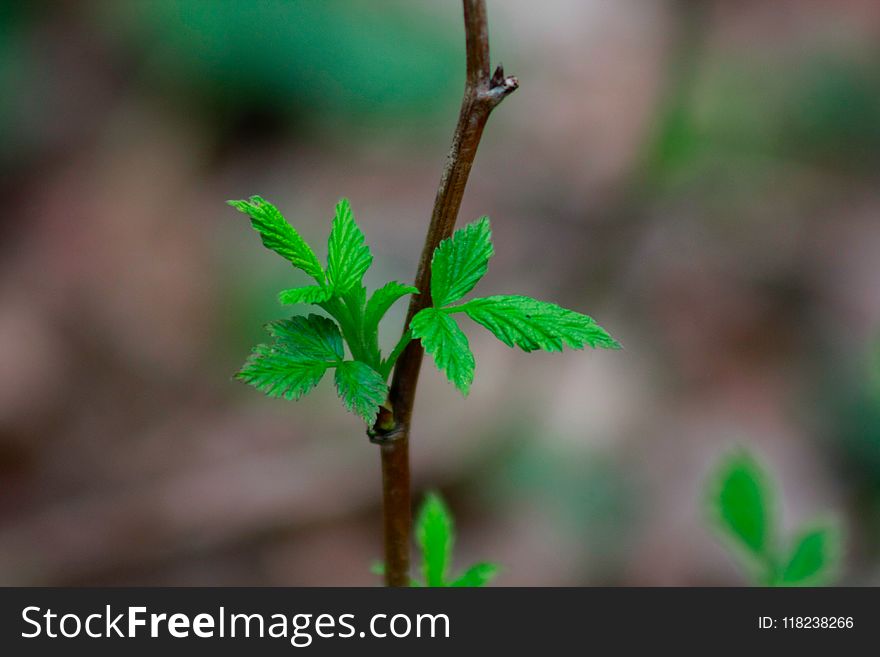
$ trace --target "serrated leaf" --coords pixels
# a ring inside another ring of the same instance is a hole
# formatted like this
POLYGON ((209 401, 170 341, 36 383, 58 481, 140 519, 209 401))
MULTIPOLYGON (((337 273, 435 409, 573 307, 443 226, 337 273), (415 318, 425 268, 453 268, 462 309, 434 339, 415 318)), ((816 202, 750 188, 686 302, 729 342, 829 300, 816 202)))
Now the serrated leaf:
POLYGON ((561 307, 555 304, 517 295, 500 295, 485 298, 473 299, 460 307, 471 319, 487 328, 500 340, 511 347, 517 346, 527 352, 539 349, 553 352, 562 350, 565 345, 576 350, 585 347, 617 349, 621 346, 600 326, 590 317, 561 307))
POLYGON ((481 587, 486 585, 497 575, 499 568, 496 564, 488 563, 478 563, 470 567, 455 580, 451 584, 452 587, 481 587))
POLYGON ((275 347, 282 351, 292 354, 302 360, 311 360, 335 362, 343 360, 344 352, 342 339, 339 329, 335 322, 325 317, 313 314, 307 316, 295 316, 289 319, 272 322, 267 325, 267 329, 272 336, 276 338, 275 347))
POLYGON ((488 217, 483 217, 454 232, 453 237, 443 240, 434 252, 431 265, 431 292, 433 305, 439 308, 460 299, 471 290, 487 271, 488 262, 493 254, 490 223, 488 217))
POLYGON ((338 202, 328 242, 328 266, 327 275, 329 283, 335 294, 343 296, 353 288, 361 284, 364 274, 370 266, 373 259, 362 232, 355 222, 349 201, 344 198, 338 202))
POLYGON ((475 362, 466 336, 451 317, 440 309, 427 308, 422 310, 413 317, 410 326, 413 336, 419 339, 427 352, 432 355, 436 365, 463 394, 467 395, 474 376, 475 362))
POLYGON ((452 551, 454 540, 454 530, 452 517, 441 498, 435 493, 429 493, 424 500, 416 520, 416 539, 421 549, 423 558, 422 571, 425 585, 429 587, 441 587, 446 585, 446 573, 451 562, 452 551))
POLYGON ((817 527, 803 533, 798 539, 782 570, 780 578, 780 583, 787 586, 800 585, 811 585, 824 582, 832 575, 835 569, 839 551, 839 536, 835 528, 829 527, 817 527))
POLYGON ((253 352, 240 371, 236 373, 235 378, 255 387, 271 397, 280 397, 290 400, 297 400, 309 392, 319 383, 325 372, 334 363, 302 360, 295 355, 273 346, 262 344, 254 348, 253 352))
POLYGON ((338 393, 346 409, 359 415, 371 426, 375 421, 379 407, 386 399, 388 392, 387 386, 382 376, 368 365, 358 361, 346 361, 337 366, 335 380, 338 393))
POLYGON ((265 247, 274 251, 311 276, 320 283, 324 283, 324 273, 323 268, 310 247, 287 221, 276 207, 258 196, 253 196, 248 200, 238 200, 228 201, 229 205, 250 217, 252 227, 259 233, 265 247))
POLYGON ((402 297, 408 294, 418 294, 418 289, 412 286, 402 284, 393 280, 375 291, 371 296, 366 305, 365 318, 365 325, 369 327, 376 327, 382 318, 394 303, 402 297))
POLYGON ((763 472, 755 460, 746 453, 738 453, 727 459, 721 466, 717 480, 717 488, 713 495, 714 510, 723 530, 736 542, 758 557, 765 557, 771 553, 773 545, 771 509, 772 501, 770 489, 763 472))
POLYGON ((310 304, 318 304, 327 301, 331 295, 331 291, 325 287, 315 286, 305 286, 301 287, 288 289, 281 291, 278 295, 279 302, 283 305, 291 305, 303 303, 310 304))
POLYGON ((275 340, 271 345, 258 345, 235 378, 255 387, 270 396, 297 400, 312 390, 320 381, 327 369, 343 359, 343 346, 338 327, 329 319, 314 314, 307 317, 299 316, 271 323, 266 327, 275 340))

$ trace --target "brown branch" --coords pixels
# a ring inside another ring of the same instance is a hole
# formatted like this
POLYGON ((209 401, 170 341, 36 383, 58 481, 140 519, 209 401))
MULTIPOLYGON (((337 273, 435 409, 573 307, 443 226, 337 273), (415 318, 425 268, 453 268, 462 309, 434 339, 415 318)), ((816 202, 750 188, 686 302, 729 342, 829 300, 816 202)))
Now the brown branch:
MULTIPOLYGON (((468 178, 486 122, 492 110, 519 86, 516 77, 506 77, 500 65, 491 76, 487 20, 485 0, 463 0, 466 41, 467 74, 465 90, 460 113, 451 148, 441 178, 430 223, 418 267, 415 284, 420 293, 412 297, 406 319, 405 332, 416 313, 431 305, 430 284, 430 263, 434 251, 441 241, 452 235, 468 178)), ((389 396, 390 416, 384 414, 373 430, 373 440, 381 446, 383 493, 386 583, 390 586, 408 586, 411 522, 411 506, 408 446, 412 414, 419 373, 424 351, 419 341, 410 342, 396 363, 389 396)))

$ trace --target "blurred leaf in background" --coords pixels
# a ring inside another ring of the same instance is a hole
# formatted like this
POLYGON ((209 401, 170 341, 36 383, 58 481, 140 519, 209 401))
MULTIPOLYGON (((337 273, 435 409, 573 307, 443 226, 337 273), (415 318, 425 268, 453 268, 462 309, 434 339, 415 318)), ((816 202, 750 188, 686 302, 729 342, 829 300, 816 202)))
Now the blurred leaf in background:
POLYGON ((749 206, 755 194, 767 186, 780 169, 812 167, 850 174, 876 171, 880 161, 880 71, 875 57, 817 52, 809 59, 752 57, 730 58, 727 53, 706 53, 698 43, 680 53, 679 71, 669 86, 667 98, 657 116, 643 155, 642 184, 658 192, 699 193, 725 216, 736 216, 739 208, 749 206))
POLYGON ((880 552, 880 339, 875 339, 859 351, 842 355, 829 348, 825 359, 819 363, 819 370, 814 375, 814 387, 808 393, 808 401, 821 411, 822 445, 836 460, 840 478, 847 481, 852 490, 853 498, 864 524, 863 529, 868 557, 874 559, 880 552))
POLYGON ((803 529, 788 550, 784 549, 778 536, 778 526, 773 486, 769 476, 749 452, 741 450, 724 458, 719 466, 710 486, 707 497, 712 520, 722 538, 731 545, 740 556, 754 583, 769 586, 802 586, 826 583, 835 575, 839 559, 840 532, 834 521, 814 522, 809 529, 803 529))
POLYGON ((220 3, 209 0, 159 0, 141 3, 106 2, 101 8, 116 40, 131 41, 147 53, 146 76, 185 94, 194 92, 222 106, 234 108, 258 107, 295 115, 358 123, 365 121, 405 115, 424 121, 423 114, 443 113, 459 91, 461 51, 455 11, 439 13, 424 4, 398 1, 383 3, 380 10, 372 2, 340 0, 228 0, 220 3))
MULTIPOLYGON (((411 585, 418 587, 484 587, 495 578, 500 569, 495 563, 483 562, 474 564, 455 577, 450 578, 449 573, 452 566, 453 551, 455 539, 454 521, 450 511, 437 492, 427 493, 415 519, 415 538, 422 555, 421 569, 422 579, 412 578, 411 585)), ((384 575, 384 564, 377 563, 370 569, 375 575, 384 575)))

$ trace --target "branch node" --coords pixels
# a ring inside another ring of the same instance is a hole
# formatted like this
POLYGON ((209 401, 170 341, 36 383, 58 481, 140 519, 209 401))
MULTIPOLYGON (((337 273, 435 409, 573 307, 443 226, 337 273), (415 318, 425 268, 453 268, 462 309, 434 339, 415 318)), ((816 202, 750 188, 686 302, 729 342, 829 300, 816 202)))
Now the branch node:
POLYGON ((493 87, 497 86, 502 85, 505 79, 503 64, 499 63, 497 67, 490 80, 490 86, 493 87))
POLYGON ((487 102, 492 109, 505 98, 519 87, 519 81, 517 77, 504 75, 503 67, 500 64, 491 78, 488 88, 478 91, 478 97, 487 102))

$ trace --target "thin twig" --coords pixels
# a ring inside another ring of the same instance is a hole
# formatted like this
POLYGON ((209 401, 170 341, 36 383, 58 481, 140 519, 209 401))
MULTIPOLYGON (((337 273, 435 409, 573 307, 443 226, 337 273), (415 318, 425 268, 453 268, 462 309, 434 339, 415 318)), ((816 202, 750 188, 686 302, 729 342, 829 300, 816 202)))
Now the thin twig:
MULTIPOLYGON (((416 313, 431 305, 430 284, 430 263, 434 251, 441 241, 452 235, 468 178, 485 125, 492 110, 508 95, 518 87, 517 78, 505 76, 501 65, 491 75, 487 19, 485 0, 463 0, 466 41, 467 74, 465 90, 460 113, 451 148, 441 178, 430 223, 418 267, 415 284, 420 293, 412 297, 407 315, 404 333, 408 332, 410 322, 416 313)), ((396 362, 389 397, 391 417, 383 414, 373 431, 374 441, 380 444, 382 464, 386 583, 390 586, 408 586, 411 524, 411 506, 408 446, 413 406, 423 353, 421 343, 415 340, 409 343, 396 362)))

